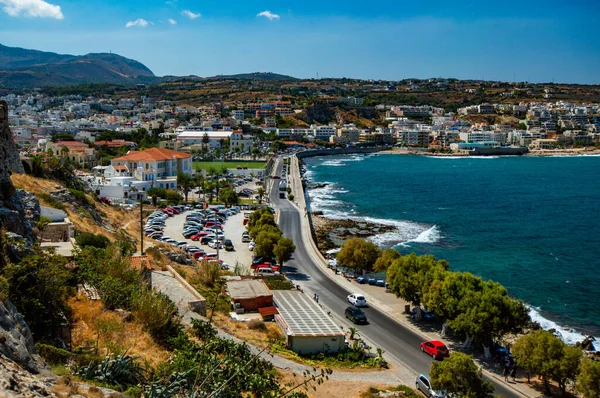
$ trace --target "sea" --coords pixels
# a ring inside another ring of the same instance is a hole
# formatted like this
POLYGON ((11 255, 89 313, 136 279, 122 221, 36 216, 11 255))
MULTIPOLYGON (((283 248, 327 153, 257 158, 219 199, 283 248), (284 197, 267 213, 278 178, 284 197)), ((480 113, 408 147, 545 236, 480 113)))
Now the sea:
POLYGON ((430 254, 449 261, 451 270, 464 271, 502 283, 511 295, 524 301, 529 308, 531 317, 545 329, 554 329, 566 343, 573 344, 588 335, 600 336, 600 156, 512 157, 445 157, 377 154, 315 157, 305 159, 307 170, 305 176, 310 182, 325 185, 308 191, 310 211, 322 211, 325 217, 341 219, 350 218, 395 226, 397 230, 370 238, 384 248, 393 247, 402 253, 430 254))

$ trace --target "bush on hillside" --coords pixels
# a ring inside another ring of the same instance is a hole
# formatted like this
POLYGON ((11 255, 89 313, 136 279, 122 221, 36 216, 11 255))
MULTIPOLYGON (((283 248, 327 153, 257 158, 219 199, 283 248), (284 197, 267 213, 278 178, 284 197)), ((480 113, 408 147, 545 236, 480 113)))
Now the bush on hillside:
POLYGON ((110 240, 106 237, 102 235, 84 232, 77 235, 75 239, 77 243, 80 247, 84 247, 91 246, 96 248, 105 249, 110 244, 110 240))

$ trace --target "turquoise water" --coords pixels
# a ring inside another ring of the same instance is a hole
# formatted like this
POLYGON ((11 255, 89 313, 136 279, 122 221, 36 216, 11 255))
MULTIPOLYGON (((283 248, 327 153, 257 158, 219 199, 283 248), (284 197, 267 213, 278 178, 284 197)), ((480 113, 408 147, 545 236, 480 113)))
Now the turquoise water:
POLYGON ((429 253, 449 261, 451 269, 471 272, 484 278, 499 281, 514 295, 532 306, 532 317, 546 327, 559 328, 566 341, 580 340, 579 331, 600 337, 600 229, 597 217, 600 201, 600 157, 521 157, 443 158, 389 155, 365 156, 352 155, 343 157, 320 157, 306 159, 308 179, 314 182, 329 182, 329 186, 309 191, 311 210, 322 210, 327 217, 369 219, 396 226, 398 231, 373 238, 383 247, 394 247, 402 253, 429 253))

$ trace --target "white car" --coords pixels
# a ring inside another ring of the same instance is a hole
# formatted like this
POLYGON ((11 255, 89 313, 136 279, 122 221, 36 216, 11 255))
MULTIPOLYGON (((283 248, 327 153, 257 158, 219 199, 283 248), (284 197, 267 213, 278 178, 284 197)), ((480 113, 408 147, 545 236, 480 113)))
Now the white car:
POLYGON ((357 307, 361 307, 367 306, 367 301, 363 294, 354 293, 347 296, 347 298, 348 302, 356 306, 357 307))
POLYGON ((248 247, 249 252, 250 251, 253 251, 255 247, 256 243, 255 245, 255 242, 251 242, 248 247))
POLYGON ((222 249, 223 247, 222 241, 212 240, 208 242, 208 246, 215 249, 217 248, 217 245, 219 249, 222 249))

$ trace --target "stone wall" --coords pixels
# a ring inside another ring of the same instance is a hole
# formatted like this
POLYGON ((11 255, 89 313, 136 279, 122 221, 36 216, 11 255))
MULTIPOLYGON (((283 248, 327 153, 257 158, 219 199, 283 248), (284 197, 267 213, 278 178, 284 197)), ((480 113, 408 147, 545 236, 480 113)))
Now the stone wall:
POLYGON ((64 242, 68 241, 72 238, 74 238, 74 226, 72 222, 70 222, 68 218, 65 218, 64 222, 58 222, 50 223, 44 227, 40 234, 40 240, 44 242, 64 242))

